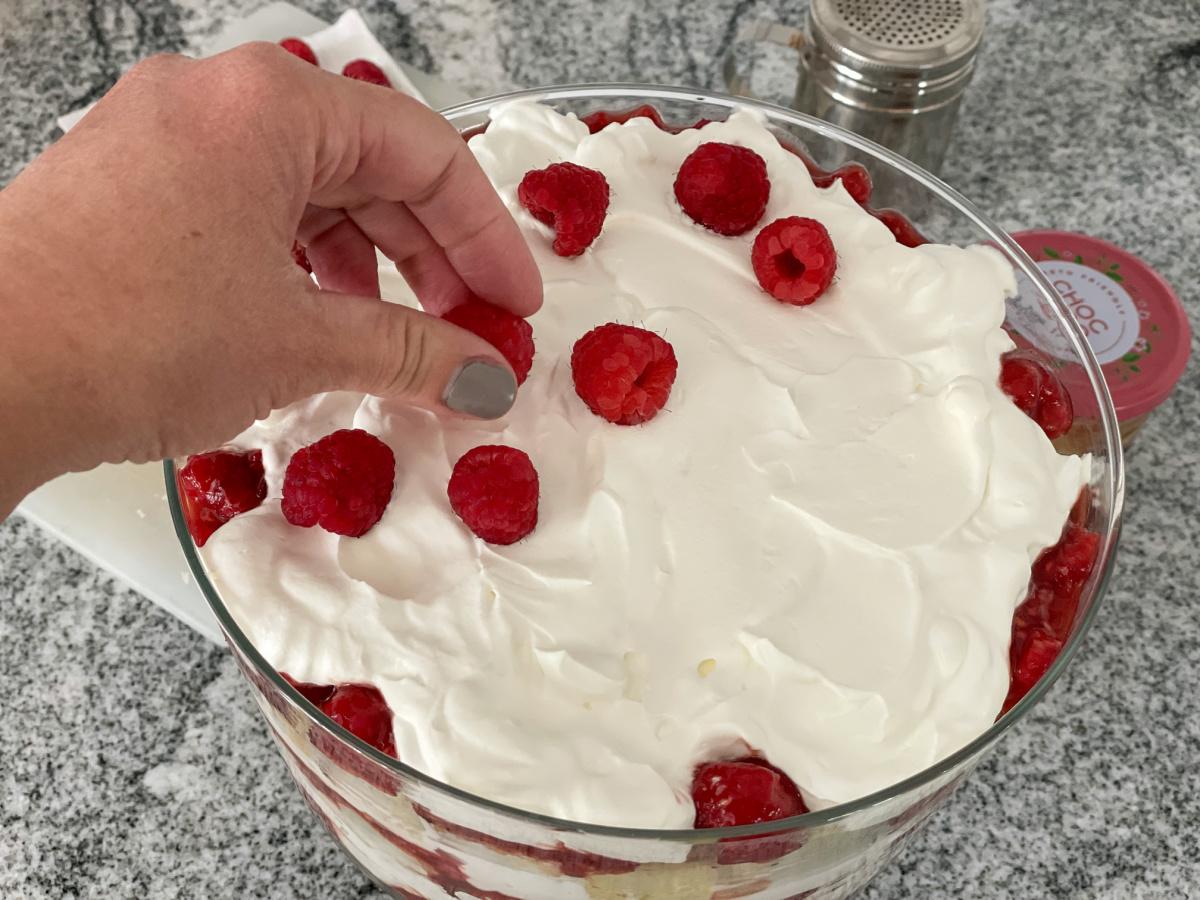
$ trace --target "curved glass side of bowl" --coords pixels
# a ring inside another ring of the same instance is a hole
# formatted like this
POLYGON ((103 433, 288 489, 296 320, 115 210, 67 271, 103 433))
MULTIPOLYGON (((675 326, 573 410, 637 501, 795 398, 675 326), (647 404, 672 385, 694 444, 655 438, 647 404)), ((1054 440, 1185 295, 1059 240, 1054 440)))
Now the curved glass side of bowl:
POLYGON ((757 897, 830 899, 851 897, 895 856, 1004 734, 1038 702, 1069 663, 1093 621, 1111 569, 1122 510, 1123 476, 1118 427, 1105 384, 1084 336, 1051 285, 1019 247, 955 191, 903 159, 851 133, 784 108, 676 88, 629 85, 584 85, 520 92, 470 103, 444 112, 461 133, 486 125, 490 109, 511 99, 534 99, 579 116, 652 104, 670 126, 689 126, 701 119, 722 120, 741 104, 759 108, 778 137, 828 171, 850 161, 865 165, 875 184, 872 206, 897 207, 932 241, 961 244, 988 243, 1006 257, 1022 281, 1025 303, 1008 322, 1058 365, 1075 367, 1072 393, 1095 411, 1089 426, 1073 436, 1072 451, 1094 455, 1087 527, 1100 535, 1099 561, 1085 586, 1072 633, 1055 663, 1019 703, 976 740, 916 776, 854 802, 767 824, 705 831, 657 831, 593 826, 540 816, 500 805, 441 783, 377 751, 327 719, 280 677, 247 639, 215 590, 188 534, 177 487, 175 462, 165 462, 166 483, 176 530, 190 566, 221 625, 227 641, 302 795, 336 840, 370 877, 395 897, 441 900, 467 895, 485 900, 541 900, 545 898, 668 898, 757 897))

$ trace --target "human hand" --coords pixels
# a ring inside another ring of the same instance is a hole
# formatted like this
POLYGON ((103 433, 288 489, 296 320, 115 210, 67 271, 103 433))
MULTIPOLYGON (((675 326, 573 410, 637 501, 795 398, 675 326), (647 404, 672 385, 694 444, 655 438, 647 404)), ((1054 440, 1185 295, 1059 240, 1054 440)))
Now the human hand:
POLYGON ((394 261, 427 310, 439 315, 472 293, 523 316, 541 304, 541 279, 521 233, 457 132, 437 114, 399 92, 326 73, 269 44, 251 44, 203 61, 163 55, 138 64, 70 133, 40 156, 0 194, 0 385, 0 518, 29 490, 61 472, 89 469, 102 462, 145 461, 211 449, 276 408, 317 392, 344 389, 379 394, 444 412, 499 416, 510 406, 517 387, 509 365, 489 343, 438 318, 379 300, 375 246, 394 261), (322 288, 291 260, 290 250, 298 235, 322 288))

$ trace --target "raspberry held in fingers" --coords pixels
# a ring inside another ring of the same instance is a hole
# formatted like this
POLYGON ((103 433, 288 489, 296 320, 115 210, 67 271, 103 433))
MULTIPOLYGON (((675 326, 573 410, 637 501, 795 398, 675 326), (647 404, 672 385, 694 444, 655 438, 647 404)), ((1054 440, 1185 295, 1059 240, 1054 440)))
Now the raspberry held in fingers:
POLYGON ((535 350, 532 327, 528 321, 486 301, 473 297, 466 302, 449 310, 442 318, 483 338, 501 352, 512 367, 516 376, 518 386, 524 382, 530 370, 535 350))
POLYGON ((787 217, 775 221, 764 227, 756 237, 752 251, 752 263, 755 274, 761 286, 776 299, 796 305, 808 305, 822 295, 833 281, 837 266, 837 255, 829 233, 821 223, 814 219, 801 217, 787 217))
POLYGON ((318 60, 314 51, 307 43, 300 39, 296 38, 286 38, 278 42, 280 46, 293 55, 315 66, 319 66, 318 60))
POLYGON ((382 518, 394 488, 395 464, 393 451, 382 441, 361 429, 343 429, 332 433, 293 454, 286 469, 283 486, 282 512, 287 522, 302 527, 319 525, 326 530, 343 536, 360 537, 382 518))
POLYGON ((537 473, 528 455, 519 449, 497 445, 482 445, 469 450, 455 463, 448 487, 448 495, 452 509, 476 535, 489 543, 501 545, 512 544, 530 534, 536 526, 538 518, 539 482, 537 473))
POLYGON ((618 425, 636 425, 653 419, 668 400, 678 367, 672 346, 657 334, 637 327, 611 323, 597 327, 580 338, 573 347, 571 365, 576 392, 594 414, 618 425))
POLYGON ((352 79, 362 81, 384 87, 392 88, 390 81, 380 67, 371 61, 363 59, 357 59, 346 64, 342 70, 342 75, 352 79))

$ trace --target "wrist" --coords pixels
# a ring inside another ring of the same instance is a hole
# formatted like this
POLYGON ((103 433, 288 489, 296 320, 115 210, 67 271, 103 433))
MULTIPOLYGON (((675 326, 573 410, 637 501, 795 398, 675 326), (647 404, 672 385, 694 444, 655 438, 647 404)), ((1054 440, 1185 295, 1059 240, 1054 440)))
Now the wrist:
POLYGON ((38 273, 53 273, 56 267, 25 239, 31 227, 18 228, 9 186, 0 197, 0 234, 5 238, 0 249, 0 270, 6 273, 5 283, 0 284, 0 310, 4 310, 5 326, 0 332, 0 520, 7 517, 28 492, 68 470, 65 442, 73 430, 68 411, 58 409, 59 402, 67 393, 57 381, 67 367, 65 342, 56 339, 50 326, 58 296, 54 279, 37 280, 38 273))

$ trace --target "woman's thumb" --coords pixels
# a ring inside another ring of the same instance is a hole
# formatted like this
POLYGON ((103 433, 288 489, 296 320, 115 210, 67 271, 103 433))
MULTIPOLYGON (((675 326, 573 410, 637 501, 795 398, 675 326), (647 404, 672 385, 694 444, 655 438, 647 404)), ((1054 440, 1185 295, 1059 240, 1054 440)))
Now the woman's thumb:
POLYGON ((354 390, 401 401, 435 411, 448 412, 484 419, 495 419, 507 413, 516 398, 517 380, 509 364, 496 348, 478 336, 424 312, 378 299, 321 291, 308 294, 313 305, 315 351, 308 357, 313 367, 301 381, 317 385, 312 392, 327 390, 354 390))

